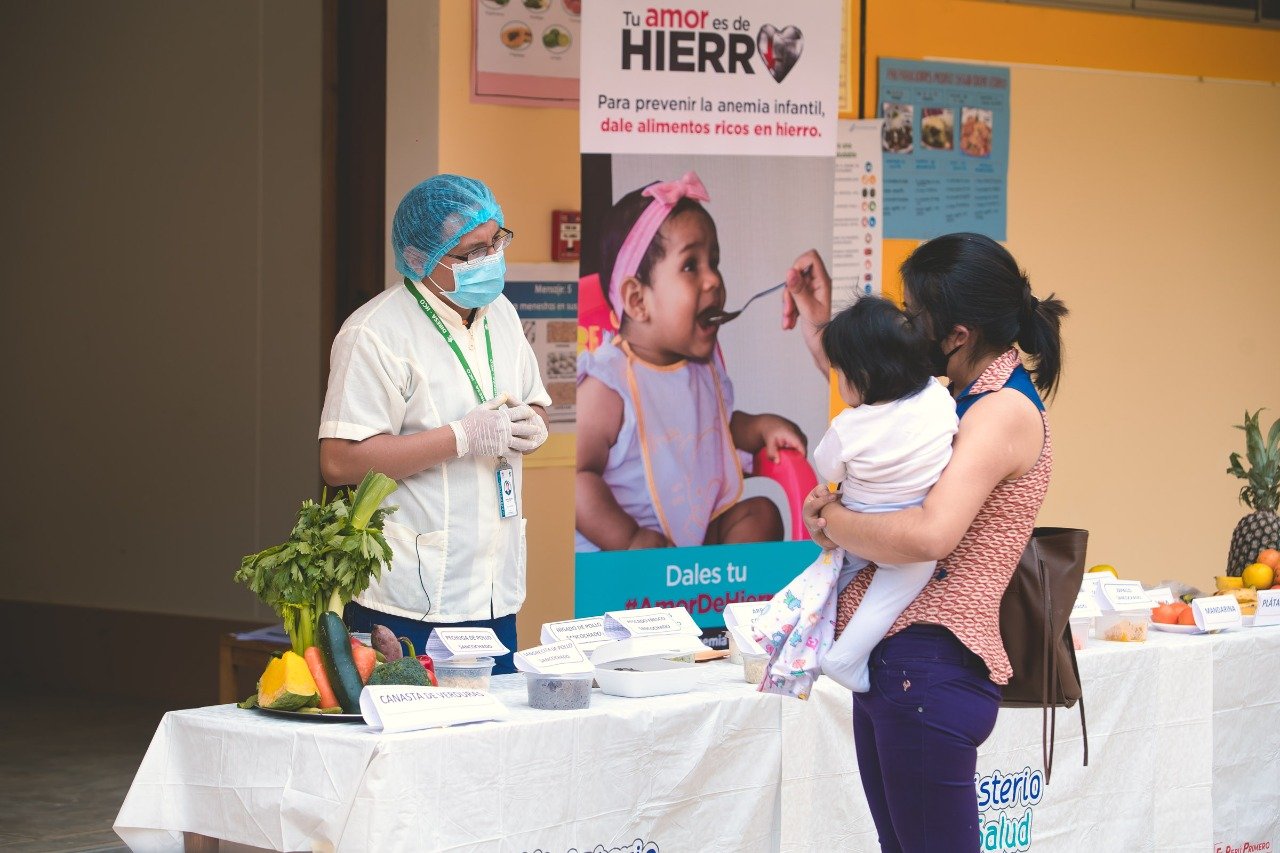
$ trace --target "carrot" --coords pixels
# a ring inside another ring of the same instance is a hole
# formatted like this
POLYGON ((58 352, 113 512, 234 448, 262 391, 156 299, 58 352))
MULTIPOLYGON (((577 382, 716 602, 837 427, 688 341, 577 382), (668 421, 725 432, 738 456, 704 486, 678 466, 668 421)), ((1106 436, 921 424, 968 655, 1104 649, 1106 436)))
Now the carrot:
POLYGON ((355 662, 362 684, 367 682, 377 662, 376 651, 370 647, 361 644, 353 646, 352 651, 355 662))
POLYGON ((341 706, 330 684, 323 663, 320 650, 315 646, 309 646, 304 653, 304 659, 315 682, 320 696, 320 709, 326 709, 341 706))

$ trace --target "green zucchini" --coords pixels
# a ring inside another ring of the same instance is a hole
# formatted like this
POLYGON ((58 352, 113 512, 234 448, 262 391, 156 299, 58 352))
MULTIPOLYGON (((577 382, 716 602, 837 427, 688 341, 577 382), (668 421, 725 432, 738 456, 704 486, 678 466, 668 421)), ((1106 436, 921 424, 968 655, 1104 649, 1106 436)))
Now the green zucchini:
POLYGON ((359 701, 362 684, 353 656, 348 632, 340 617, 331 611, 325 611, 318 620, 317 641, 325 671, 334 694, 345 713, 360 713, 359 701))

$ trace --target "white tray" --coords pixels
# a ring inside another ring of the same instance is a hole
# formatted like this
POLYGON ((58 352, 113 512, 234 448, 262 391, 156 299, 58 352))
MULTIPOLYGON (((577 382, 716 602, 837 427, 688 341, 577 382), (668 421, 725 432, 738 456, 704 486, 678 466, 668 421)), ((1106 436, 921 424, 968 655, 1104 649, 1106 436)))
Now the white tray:
POLYGON ((683 693, 691 690, 699 683, 702 671, 694 664, 650 658, 626 660, 596 667, 595 678, 602 691, 607 694, 632 698, 638 698, 683 693), (621 667, 635 670, 635 672, 621 671, 621 667))

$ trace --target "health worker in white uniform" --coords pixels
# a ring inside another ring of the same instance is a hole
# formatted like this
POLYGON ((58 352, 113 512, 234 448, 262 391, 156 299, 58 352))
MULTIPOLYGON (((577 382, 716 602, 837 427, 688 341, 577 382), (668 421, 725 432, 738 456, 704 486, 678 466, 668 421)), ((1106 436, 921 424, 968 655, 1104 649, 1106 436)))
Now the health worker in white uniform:
MULTIPOLYGON (((400 507, 386 522, 385 535, 394 552, 391 567, 348 607, 344 617, 352 631, 369 631, 374 623, 386 625, 398 636, 408 636, 420 651, 434 627, 490 627, 509 650, 517 650, 515 617, 526 596, 526 540, 521 495, 523 455, 537 449, 548 437, 545 407, 551 404, 515 308, 502 294, 505 275, 504 250, 514 237, 491 190, 477 179, 440 174, 412 188, 400 202, 392 222, 392 243, 401 280, 357 310, 344 324, 332 346, 330 374, 319 433, 321 469, 331 485, 358 483, 370 469, 395 478, 399 487, 386 502, 400 507)), ((510 654, 499 657, 493 673, 513 672, 510 654)))

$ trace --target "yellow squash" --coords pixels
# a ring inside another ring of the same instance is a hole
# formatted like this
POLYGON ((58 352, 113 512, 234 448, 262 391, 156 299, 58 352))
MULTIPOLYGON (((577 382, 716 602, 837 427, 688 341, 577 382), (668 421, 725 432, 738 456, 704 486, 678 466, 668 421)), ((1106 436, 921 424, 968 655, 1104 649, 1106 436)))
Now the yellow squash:
POLYGON ((315 682, 304 659, 292 651, 287 651, 280 657, 271 660, 258 683, 258 705, 263 708, 294 711, 306 707, 316 707, 319 702, 319 693, 315 682))

